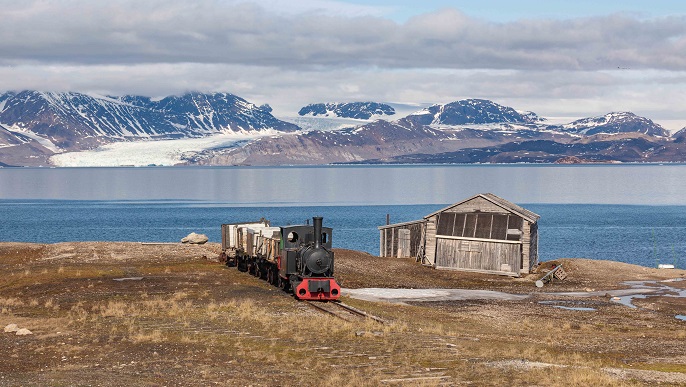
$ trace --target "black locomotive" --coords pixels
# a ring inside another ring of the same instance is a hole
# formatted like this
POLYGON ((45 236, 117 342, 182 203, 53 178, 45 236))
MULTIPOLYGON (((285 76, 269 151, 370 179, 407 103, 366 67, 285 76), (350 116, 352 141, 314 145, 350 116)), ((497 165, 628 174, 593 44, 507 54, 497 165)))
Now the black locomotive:
POLYGON ((293 293, 296 298, 306 300, 337 300, 340 296, 340 287, 334 277, 334 254, 331 248, 332 229, 322 226, 322 217, 313 217, 313 224, 282 227, 270 227, 269 222, 263 219, 260 222, 222 225, 222 260, 225 260, 228 266, 237 266, 239 270, 246 271, 288 291, 293 293))

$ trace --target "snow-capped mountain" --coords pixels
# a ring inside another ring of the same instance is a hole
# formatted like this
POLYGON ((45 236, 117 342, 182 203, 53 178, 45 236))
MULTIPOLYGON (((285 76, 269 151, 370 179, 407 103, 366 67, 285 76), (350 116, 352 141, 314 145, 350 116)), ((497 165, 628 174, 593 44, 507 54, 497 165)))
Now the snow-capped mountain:
POLYGON ((7 93, 0 96, 0 124, 10 133, 43 139, 52 144, 59 150, 75 150, 86 149, 109 142, 133 139, 199 137, 215 133, 246 131, 257 131, 269 129, 280 131, 294 131, 300 129, 295 125, 278 120, 267 110, 229 93, 216 93, 212 94, 190 93, 180 96, 171 96, 156 100, 147 97, 135 96, 111 97, 70 92, 58 93, 31 91, 24 91, 17 93, 7 93))
POLYGON ((638 116, 630 112, 614 112, 600 116, 581 119, 561 126, 558 130, 566 132, 580 134, 588 136, 598 134, 613 134, 634 132, 644 134, 651 136, 670 137, 670 133, 660 125, 647 118, 638 116))
POLYGON ((513 132, 464 128, 457 130, 443 130, 427 125, 409 125, 403 118, 393 122, 378 120, 353 128, 349 128, 333 131, 314 131, 289 135, 263 137, 241 147, 216 148, 201 152, 186 158, 187 164, 212 165, 282 165, 344 163, 363 163, 371 160, 380 163, 405 155, 416 156, 415 161, 437 153, 450 152, 462 149, 488 147, 515 141, 525 141, 531 139, 544 139, 557 140, 572 139, 573 136, 549 131, 523 130, 513 132))
POLYGON ((329 117, 350 118, 366 120, 376 116, 377 117, 390 116, 396 113, 394 108, 388 104, 373 102, 349 102, 347 103, 322 103, 310 104, 300 109, 298 113, 301 116, 320 116, 329 117))
POLYGON ((404 120, 413 125, 445 125, 449 126, 462 125, 476 125, 497 123, 502 124, 530 124, 539 122, 541 120, 534 112, 527 112, 521 113, 512 108, 495 103, 489 100, 479 99, 465 99, 442 105, 436 104, 428 107, 416 113, 408 115, 404 120))
POLYGON ((263 137, 239 148, 213 149, 185 158, 189 164, 218 165, 228 164, 259 165, 345 163, 477 163, 552 162, 571 157, 579 157, 580 162, 633 162, 679 160, 686 158, 686 152, 680 152, 664 129, 645 118, 630 113, 616 114, 579 120, 564 126, 546 124, 544 119, 532 112, 523 112, 486 100, 470 99, 432 106, 392 122, 379 120, 355 127, 332 131, 312 131, 295 135, 263 137))
POLYGON ((646 118, 630 113, 610 113, 604 116, 581 119, 564 125, 551 125, 533 112, 521 111, 483 99, 466 99, 442 105, 437 104, 393 121, 377 119, 400 111, 389 105, 375 103, 317 104, 305 106, 292 124, 275 118, 268 105, 257 106, 231 94, 221 93, 210 94, 194 93, 157 99, 130 95, 119 97, 73 93, 24 92, 0 94, 0 166, 41 165, 75 166, 114 165, 173 165, 179 163, 213 165, 271 165, 294 164, 428 162, 553 162, 559 159, 604 162, 686 161, 686 153, 681 146, 686 138, 686 128, 671 137, 665 129, 646 118), (178 139, 164 142, 134 142, 134 140, 178 139))

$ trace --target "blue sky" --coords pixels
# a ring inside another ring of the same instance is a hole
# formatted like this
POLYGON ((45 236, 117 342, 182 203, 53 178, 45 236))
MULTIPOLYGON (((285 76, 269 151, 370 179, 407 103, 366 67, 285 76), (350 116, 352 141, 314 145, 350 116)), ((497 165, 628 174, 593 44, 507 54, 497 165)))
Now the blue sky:
POLYGON ((572 0, 561 1, 557 0, 482 0, 478 1, 468 0, 457 1, 443 0, 402 1, 384 0, 344 0, 345 3, 363 6, 374 6, 385 9, 383 12, 385 16, 397 21, 402 22, 416 15, 433 11, 444 8, 456 8, 470 16, 498 22, 503 22, 526 18, 552 18, 563 19, 606 15, 616 13, 628 13, 647 18, 686 13, 686 6, 683 2, 676 0, 660 0, 646 1, 628 0, 624 1, 572 0))
POLYGON ((0 91, 30 89, 53 91, 76 91, 115 95, 134 94, 153 96, 176 94, 191 90, 231 92, 257 104, 270 103, 277 115, 293 115, 303 106, 312 102, 367 101, 391 102, 421 106, 467 98, 485 98, 521 110, 531 110, 545 117, 590 117, 614 111, 630 111, 657 121, 673 131, 686 126, 686 5, 679 1, 519 1, 485 0, 476 1, 296 0, 109 0, 22 1, 0 0, 0 91))

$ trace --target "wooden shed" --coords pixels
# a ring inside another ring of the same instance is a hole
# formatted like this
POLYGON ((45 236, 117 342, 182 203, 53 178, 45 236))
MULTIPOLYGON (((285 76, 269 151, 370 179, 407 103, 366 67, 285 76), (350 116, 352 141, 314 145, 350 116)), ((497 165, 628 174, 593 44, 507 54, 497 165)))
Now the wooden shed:
POLYGON ((424 241, 426 225, 426 221, 423 219, 415 221, 388 225, 379 227, 380 233, 380 256, 385 257, 395 257, 402 258, 423 256, 424 248, 424 241))
POLYGON ((490 193, 476 195, 463 201, 456 203, 426 216, 422 220, 378 227, 381 234, 380 256, 403 257, 416 257, 424 263, 439 269, 446 269, 470 271, 518 276, 530 272, 538 262, 538 220, 541 216, 490 193))

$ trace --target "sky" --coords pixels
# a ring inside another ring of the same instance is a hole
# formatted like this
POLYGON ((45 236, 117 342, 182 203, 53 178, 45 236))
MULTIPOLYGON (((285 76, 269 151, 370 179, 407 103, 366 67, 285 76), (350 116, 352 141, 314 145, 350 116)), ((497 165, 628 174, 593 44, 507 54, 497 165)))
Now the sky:
POLYGON ((303 0, 0 0, 0 92, 21 90, 72 91, 112 95, 136 94, 156 97, 193 91, 232 93, 259 105, 269 103, 277 116, 295 115, 302 106, 315 102, 372 101, 422 106, 471 98, 483 98, 521 110, 530 110, 544 117, 567 119, 595 116, 615 111, 630 111, 653 120, 673 131, 686 126, 686 7, 681 0, 626 1, 482 0, 478 1, 303 0))

